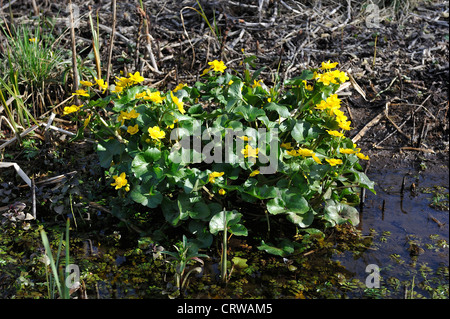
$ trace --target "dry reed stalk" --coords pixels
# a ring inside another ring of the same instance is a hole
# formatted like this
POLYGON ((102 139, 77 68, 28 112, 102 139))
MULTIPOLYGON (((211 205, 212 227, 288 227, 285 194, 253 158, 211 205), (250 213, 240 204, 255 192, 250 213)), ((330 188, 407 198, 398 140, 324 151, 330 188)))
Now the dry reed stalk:
POLYGON ((109 83, 112 55, 113 47, 115 31, 116 21, 116 0, 112 0, 112 9, 113 13, 112 20, 112 24, 109 48, 108 62, 107 67, 106 82, 109 87, 109 83))
MULTIPOLYGON (((70 29, 72 48, 72 58, 73 80, 73 90, 76 92, 78 89, 78 84, 79 78, 77 64, 76 55, 77 57, 76 46, 75 37, 74 22, 73 9, 72 2, 71 0, 69 1, 70 17, 70 29)), ((75 96, 75 104, 79 106, 80 102, 77 96, 75 96)))

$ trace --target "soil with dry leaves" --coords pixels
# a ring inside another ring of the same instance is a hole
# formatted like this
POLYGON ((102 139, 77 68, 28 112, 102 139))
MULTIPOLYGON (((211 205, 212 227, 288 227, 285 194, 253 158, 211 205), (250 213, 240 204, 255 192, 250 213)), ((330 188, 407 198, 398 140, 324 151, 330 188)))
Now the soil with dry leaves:
MULTIPOLYGON (((340 92, 344 110, 352 121, 351 137, 371 156, 371 164, 379 166, 421 161, 444 163, 448 161, 449 139, 448 115, 449 45, 448 1, 399 1, 395 6, 386 1, 381 1, 375 11, 364 2, 357 3, 343 0, 303 1, 284 0, 185 1, 143 1, 145 11, 140 8, 139 1, 117 2, 115 17, 111 1, 73 1, 80 18, 76 31, 77 51, 85 57, 92 47, 92 35, 88 17, 89 12, 98 19, 102 67, 106 70, 113 24, 114 32, 110 81, 121 72, 140 71, 146 79, 146 84, 163 89, 172 88, 179 82, 194 84, 209 60, 223 59, 229 69, 241 70, 242 50, 249 55, 256 55, 258 66, 266 69, 260 74, 267 84, 272 83, 275 73, 284 79, 298 75, 305 68, 318 67, 321 61, 329 60, 339 62, 338 68, 351 74, 351 85, 340 92), (202 11, 215 32, 210 29, 206 20, 201 15, 202 11)), ((38 2, 34 8, 30 1, 15 1, 10 5, 3 6, 3 13, 10 11, 15 22, 27 22, 37 8, 40 15, 55 18, 55 31, 63 34, 67 29, 68 1, 53 3, 46 1, 38 2)), ((66 31, 67 36, 62 39, 61 45, 70 48, 70 36, 66 31)))

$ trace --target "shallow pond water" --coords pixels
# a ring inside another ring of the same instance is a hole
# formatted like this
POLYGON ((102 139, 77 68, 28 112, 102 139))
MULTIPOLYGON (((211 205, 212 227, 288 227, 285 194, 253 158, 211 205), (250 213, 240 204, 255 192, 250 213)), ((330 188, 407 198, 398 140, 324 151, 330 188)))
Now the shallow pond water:
POLYGON ((363 253, 356 256, 350 252, 334 256, 349 271, 353 273, 355 277, 364 283, 368 280, 369 285, 376 285, 374 274, 379 270, 380 279, 378 287, 382 289, 389 289, 391 298, 401 298, 418 297, 413 293, 418 292, 424 293, 423 289, 428 289, 423 286, 424 276, 428 285, 448 284, 448 278, 449 252, 448 248, 449 228, 449 215, 448 206, 449 182, 448 169, 440 173, 402 168, 383 168, 385 169, 368 172, 368 177, 376 183, 376 195, 367 191, 364 205, 360 211, 360 223, 358 227, 365 236, 374 238, 372 246, 363 253), (416 286, 422 281, 421 287, 416 286))
MULTIPOLYGON (((448 209, 449 179, 447 174, 401 168, 384 168, 386 169, 369 172, 369 176, 376 184, 376 195, 370 192, 366 193, 364 204, 360 209, 360 223, 358 227, 364 237, 370 239, 371 243, 364 251, 349 250, 332 255, 332 260, 340 263, 337 271, 345 272, 344 284, 351 283, 353 278, 358 284, 348 286, 348 290, 341 286, 337 288, 342 292, 327 296, 351 298, 422 298, 448 298, 448 257, 449 218, 448 209), (374 286, 371 292, 365 289, 366 280, 370 278, 369 284, 376 284, 374 280, 374 266, 379 272, 379 284, 374 286)), ((116 289, 111 289, 110 278, 98 283, 99 298, 121 298, 133 296, 138 298, 144 292, 132 285, 116 282, 116 289)), ((117 256, 116 263, 119 268, 122 263, 127 264, 129 257, 117 256)), ((155 289, 153 296, 164 296, 163 289, 155 289)), ((261 283, 259 278, 252 281, 256 287, 268 283, 261 283)), ((208 296, 196 292, 188 298, 208 296)), ((276 280, 289 280, 290 273, 283 273, 288 276, 276 280)), ((340 278, 337 274, 329 273, 329 278, 340 278)), ((195 281, 205 281, 201 274, 195 281)), ((217 276, 220 270, 216 269, 211 272, 217 276)), ((335 280, 331 279, 334 285, 340 285, 335 280)), ((164 281, 171 281, 168 276, 164 281)), ((331 266, 328 271, 334 272, 331 266)), ((329 254, 322 258, 330 258, 329 254)), ((218 267, 218 262, 212 265, 218 267)), ((145 297, 150 297, 146 292, 145 297)))
MULTIPOLYGON (((208 253, 213 259, 206 261, 203 273, 192 276, 186 298, 331 298, 448 298, 449 234, 449 184, 448 167, 441 171, 401 168, 370 169, 367 176, 376 183, 376 195, 366 191, 364 204, 360 209, 360 223, 357 227, 362 234, 364 244, 348 250, 342 249, 342 242, 338 250, 328 245, 318 249, 311 247, 302 253, 286 258, 269 255, 239 241, 230 249, 229 260, 236 256, 246 260, 249 267, 240 271, 235 271, 228 285, 224 285, 219 278, 219 261, 214 249, 208 253), (369 284, 376 284, 373 276, 379 270, 379 285, 367 290, 366 280, 370 278, 369 284)), ((155 248, 147 243, 144 238, 139 239, 139 248, 135 244, 136 238, 128 238, 122 230, 98 237, 98 241, 87 239, 91 235, 80 236, 75 229, 71 234, 71 256, 82 272, 88 299, 161 298, 166 299, 175 289, 173 268, 163 259, 154 259, 155 248), (120 246, 122 242, 133 243, 124 248, 120 246)), ((17 270, 17 263, 23 259, 19 253, 1 256, 0 261, 0 287, 6 287, 1 297, 46 297, 45 273, 38 274, 34 264, 39 265, 36 249, 26 244, 40 245, 39 231, 33 227, 29 230, 20 232, 19 252, 28 246, 30 267, 26 272, 17 270), (26 283, 17 288, 17 281, 21 278, 26 283)), ((346 237, 352 232, 349 227, 340 240, 352 248, 359 237, 346 237)), ((3 237, 9 244, 1 243, 9 247, 20 229, 13 230, 5 226, 10 237, 3 237)), ((334 245, 331 235, 329 244, 334 245)))

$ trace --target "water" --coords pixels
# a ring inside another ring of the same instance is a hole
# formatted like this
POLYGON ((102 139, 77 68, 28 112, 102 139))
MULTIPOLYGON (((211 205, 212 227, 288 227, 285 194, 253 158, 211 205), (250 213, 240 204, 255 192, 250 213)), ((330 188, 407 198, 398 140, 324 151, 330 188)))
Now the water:
MULTIPOLYGON (((365 283, 369 274, 373 274, 373 270, 366 270, 367 266, 372 264, 379 268, 381 278, 379 288, 390 288, 392 298, 404 298, 412 288, 408 286, 414 278, 416 284, 423 280, 422 272, 427 274, 427 283, 435 283, 445 281, 445 277, 436 279, 436 272, 438 268, 444 266, 448 269, 449 261, 448 249, 449 227, 448 195, 449 191, 449 180, 448 171, 438 173, 401 168, 399 169, 385 169, 368 173, 369 178, 376 182, 377 195, 367 192, 365 202, 360 215, 361 222, 358 227, 364 235, 374 238, 372 248, 357 256, 351 253, 335 256, 355 277, 365 283), (435 202, 443 203, 447 200, 445 209, 437 209, 431 206, 434 197, 435 202), (391 289, 397 285, 395 292, 391 289), (398 281, 391 280, 396 277, 398 281)), ((448 284, 448 271, 446 280, 448 284)), ((417 286, 414 290, 419 291, 417 286)))
MULTIPOLYGON (((360 223, 358 227, 364 236, 373 241, 370 247, 361 253, 350 251, 332 256, 333 260, 340 262, 353 277, 363 284, 374 269, 365 271, 369 264, 379 269, 381 278, 377 297, 393 298, 420 297, 417 292, 428 298, 434 297, 417 285, 424 281, 422 274, 426 274, 429 285, 435 289, 439 285, 448 281, 448 277, 437 275, 438 269, 449 265, 448 239, 449 235, 449 217, 448 206, 449 178, 448 173, 436 173, 403 168, 397 169, 369 170, 368 177, 376 183, 376 195, 367 191, 364 205, 360 213, 360 223), (446 210, 432 208, 433 199, 440 196, 448 201, 446 210), (414 278, 414 287, 410 287, 414 278), (411 295, 412 290, 417 295, 411 295), (415 248, 418 252, 410 251, 415 248), (448 243, 446 247, 441 243, 448 243)), ((106 272, 96 284, 96 295, 91 295, 92 298, 163 298, 167 282, 173 281, 172 275, 165 277, 165 266, 153 267, 154 261, 149 254, 126 254, 113 250, 108 262, 110 266, 105 268, 106 272), (156 275, 162 278, 152 281, 156 275)), ((369 296, 361 289, 343 290, 349 298, 359 298, 369 296)), ((219 276, 218 263, 213 263, 212 274, 219 276)), ((202 281, 202 275, 198 275, 192 284, 202 281)), ((94 252, 103 254, 107 253, 106 247, 94 252)), ((103 264, 99 258, 98 263, 103 264)), ((330 273, 330 278, 334 275, 330 273)))

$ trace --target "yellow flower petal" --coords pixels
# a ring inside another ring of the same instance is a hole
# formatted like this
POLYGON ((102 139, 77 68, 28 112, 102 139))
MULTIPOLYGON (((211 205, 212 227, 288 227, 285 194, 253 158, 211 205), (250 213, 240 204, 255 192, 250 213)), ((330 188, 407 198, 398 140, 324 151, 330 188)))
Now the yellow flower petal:
POLYGON ((89 96, 88 92, 82 89, 79 89, 78 91, 77 89, 75 93, 72 93, 72 95, 76 95, 89 97, 89 96))
POLYGON ((137 124, 133 126, 128 126, 127 131, 129 134, 133 135, 137 133, 139 131, 138 124, 137 124))
POLYGON ((356 151, 352 149, 348 149, 340 148, 339 151, 340 153, 345 154, 355 154, 356 152, 356 151))
POLYGON ((322 63, 321 69, 326 70, 335 68, 338 64, 338 62, 330 62, 330 60, 327 61, 329 62, 322 62, 321 65, 322 63))
POLYGON ((72 105, 68 107, 64 107, 63 114, 64 115, 66 115, 79 111, 79 110, 83 105, 78 106, 76 105, 72 105))
POLYGON ((260 172, 259 170, 255 170, 251 172, 249 176, 252 177, 257 175, 261 173, 260 172))
POLYGON ((358 153, 356 154, 358 158, 365 160, 369 160, 369 156, 365 155, 361 153, 358 153))
POLYGON ((224 63, 223 61, 213 60, 215 61, 209 62, 208 63, 210 66, 211 64, 211 69, 215 70, 213 71, 221 72, 223 73, 226 68, 227 68, 224 63))
POLYGON ((334 166, 342 164, 342 160, 340 159, 325 159, 329 164, 330 166, 334 166))
POLYGON ((332 130, 327 130, 328 134, 329 134, 336 137, 340 137, 344 136, 344 134, 338 131, 332 130))
POLYGON ((173 90, 173 92, 176 92, 181 89, 185 87, 187 85, 183 83, 181 83, 177 85, 173 90))
POLYGON ((114 177, 113 175, 114 181, 111 185, 111 186, 115 186, 115 188, 116 190, 128 185, 128 182, 126 178, 126 175, 123 171, 120 175, 120 176, 115 175, 114 177))
POLYGON ((162 101, 166 98, 161 96, 161 92, 159 91, 151 92, 148 88, 146 91, 147 95, 143 98, 146 100, 149 100, 153 102, 158 104, 163 102, 162 101))
POLYGON ((157 126, 153 126, 155 127, 148 128, 148 132, 151 138, 158 141, 163 138, 165 137, 165 132, 160 130, 161 129, 157 126))
POLYGON ((81 80, 80 83, 81 85, 89 87, 94 85, 93 84, 93 83, 89 81, 85 81, 81 80))
POLYGON ((246 145, 244 149, 241 150, 241 152, 244 156, 245 158, 249 158, 253 157, 254 158, 258 158, 259 148, 253 148, 249 145, 246 145))
POLYGON ((135 72, 135 74, 133 74, 129 73, 129 77, 128 79, 129 83, 134 84, 142 82, 146 79, 140 75, 140 72, 135 72))
POLYGON ((220 177, 224 175, 224 172, 217 172, 213 171, 215 172, 210 173, 208 177, 208 182, 213 183, 215 183, 215 178, 220 177))
POLYGON ((184 109, 184 102, 180 101, 179 98, 172 94, 174 93, 170 92, 170 95, 173 102, 177 105, 178 109, 180 112, 180 113, 184 114, 186 111, 184 109))

